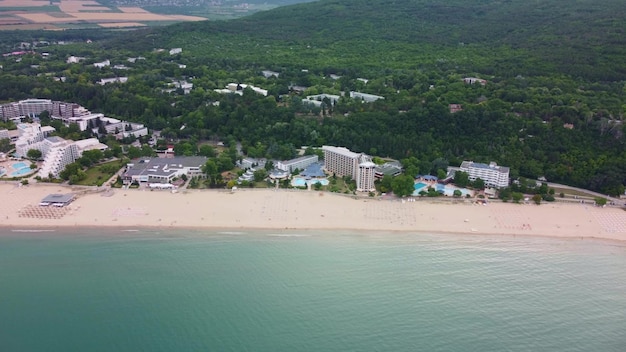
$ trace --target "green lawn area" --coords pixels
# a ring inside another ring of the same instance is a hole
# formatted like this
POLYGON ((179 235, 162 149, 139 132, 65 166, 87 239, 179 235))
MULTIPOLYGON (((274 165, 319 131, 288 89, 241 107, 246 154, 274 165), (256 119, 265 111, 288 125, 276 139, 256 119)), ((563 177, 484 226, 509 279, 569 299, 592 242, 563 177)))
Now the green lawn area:
POLYGON ((87 177, 83 180, 77 183, 78 185, 97 186, 101 186, 105 182, 124 166, 124 162, 118 160, 116 161, 101 164, 86 170, 87 177))

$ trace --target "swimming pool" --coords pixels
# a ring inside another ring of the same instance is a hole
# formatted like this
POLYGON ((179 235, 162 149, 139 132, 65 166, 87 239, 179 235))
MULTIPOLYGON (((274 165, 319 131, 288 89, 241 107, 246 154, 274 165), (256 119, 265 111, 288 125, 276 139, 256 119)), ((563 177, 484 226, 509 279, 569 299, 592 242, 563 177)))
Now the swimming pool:
POLYGON ((454 191, 458 189, 461 193, 461 197, 466 197, 468 194, 473 197, 473 191, 470 190, 465 188, 459 188, 454 186, 448 185, 437 185, 436 190, 441 193, 442 193, 446 196, 452 197, 454 195, 454 191))
MULTIPOLYGON (((434 189, 438 192, 451 197, 454 195, 454 191, 457 190, 461 191, 462 197, 464 197, 467 195, 473 196, 473 191, 463 188, 459 188, 451 185, 435 184, 434 189)), ((414 184, 414 189, 413 196, 419 196, 421 191, 427 191, 428 185, 422 182, 414 184)))
POLYGON ((30 166, 27 163, 23 162, 16 162, 11 165, 13 169, 19 170, 25 168, 30 166))
POLYGON ((29 167, 25 167, 27 168, 22 168, 18 170, 11 173, 11 177, 15 177, 20 176, 31 173, 34 170, 29 167))
POLYGON ((414 185, 414 190, 413 195, 416 196, 420 194, 418 193, 422 191, 422 190, 426 191, 426 189, 425 189, 428 185, 424 183, 420 182, 415 184, 414 185))
POLYGON ((307 180, 304 178, 297 177, 299 178, 293 178, 291 182, 291 185, 295 187, 306 187, 308 182, 312 185, 313 185, 318 182, 325 186, 326 185, 328 185, 329 181, 325 179, 315 179, 307 180))

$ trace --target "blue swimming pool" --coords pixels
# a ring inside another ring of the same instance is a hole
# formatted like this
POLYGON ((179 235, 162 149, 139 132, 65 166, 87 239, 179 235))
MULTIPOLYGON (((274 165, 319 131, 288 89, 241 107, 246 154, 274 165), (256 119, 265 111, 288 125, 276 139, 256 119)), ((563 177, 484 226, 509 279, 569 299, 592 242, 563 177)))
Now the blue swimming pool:
POLYGON ((25 167, 27 168, 22 168, 18 170, 11 173, 11 177, 15 177, 20 176, 31 173, 33 170, 29 168, 31 167, 25 167))
POLYGON ((428 186, 428 185, 422 182, 420 182, 414 184, 414 190, 413 195, 419 195, 419 192, 423 190, 425 191, 427 189, 423 189, 428 186))
POLYGON ((318 182, 325 186, 329 184, 329 181, 325 179, 315 179, 307 180, 304 178, 296 177, 298 178, 293 178, 291 182, 291 185, 295 187, 303 187, 307 186, 307 183, 311 183, 311 185, 313 185, 318 182))
POLYGON ((291 183, 293 186, 297 187, 301 187, 306 186, 306 180, 301 178, 294 178, 291 183))
MULTIPOLYGON (((453 197, 454 192, 457 189, 461 191, 462 197, 464 197, 469 194, 471 196, 473 195, 473 191, 463 188, 459 188, 451 185, 435 184, 433 188, 437 191, 447 196, 453 197)), ((421 191, 427 191, 428 185, 422 182, 414 184, 414 189, 413 196, 419 196, 421 191)))
POLYGON ((23 162, 16 162, 11 165, 13 169, 17 169, 15 170, 26 168, 30 166, 27 163, 23 162))

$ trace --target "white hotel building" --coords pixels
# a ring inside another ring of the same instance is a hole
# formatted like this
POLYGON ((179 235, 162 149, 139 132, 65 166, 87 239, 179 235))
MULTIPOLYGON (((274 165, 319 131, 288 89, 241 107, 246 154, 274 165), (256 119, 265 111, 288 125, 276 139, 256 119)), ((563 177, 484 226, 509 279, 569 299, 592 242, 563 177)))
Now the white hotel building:
POLYGON ((324 153, 325 170, 328 172, 340 177, 345 176, 349 176, 356 180, 357 186, 357 190, 363 192, 368 192, 375 191, 374 183, 375 165, 366 154, 359 153, 355 153, 344 147, 326 146, 321 146, 324 153))
POLYGON ((87 150, 98 149, 103 151, 108 148, 106 145, 99 143, 98 139, 94 138, 78 141, 66 140, 57 136, 47 136, 55 129, 49 126, 41 126, 37 123, 29 124, 24 123, 17 126, 20 135, 15 145, 16 149, 15 155, 18 157, 26 157, 29 150, 33 149, 41 151, 43 160, 44 160, 38 173, 41 178, 47 178, 51 175, 54 177, 58 177, 68 164, 72 163, 82 156, 83 151, 87 150))
POLYGON ((482 179, 487 187, 503 188, 509 186, 509 167, 498 166, 495 162, 491 162, 488 164, 480 163, 476 163, 472 161, 463 161, 460 167, 460 171, 468 173, 470 181, 474 181, 478 178, 482 179))
POLYGON ((297 169, 302 170, 314 163, 318 162, 319 157, 316 155, 309 155, 293 159, 284 161, 278 161, 275 167, 280 170, 290 172, 290 173, 297 169))

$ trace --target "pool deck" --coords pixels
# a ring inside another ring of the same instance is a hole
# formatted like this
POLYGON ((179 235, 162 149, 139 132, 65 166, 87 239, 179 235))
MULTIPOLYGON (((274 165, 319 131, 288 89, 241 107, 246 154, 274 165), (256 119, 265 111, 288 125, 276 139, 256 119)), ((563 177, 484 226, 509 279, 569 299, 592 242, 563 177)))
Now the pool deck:
POLYGON ((30 169, 30 161, 27 160, 23 161, 8 160, 0 162, 0 167, 3 167, 4 173, 0 173, 0 177, 6 178, 21 177, 32 175, 38 169, 30 169), (25 169, 29 172, 20 173, 20 171, 25 169), (16 169, 15 165, 19 166, 16 169))

